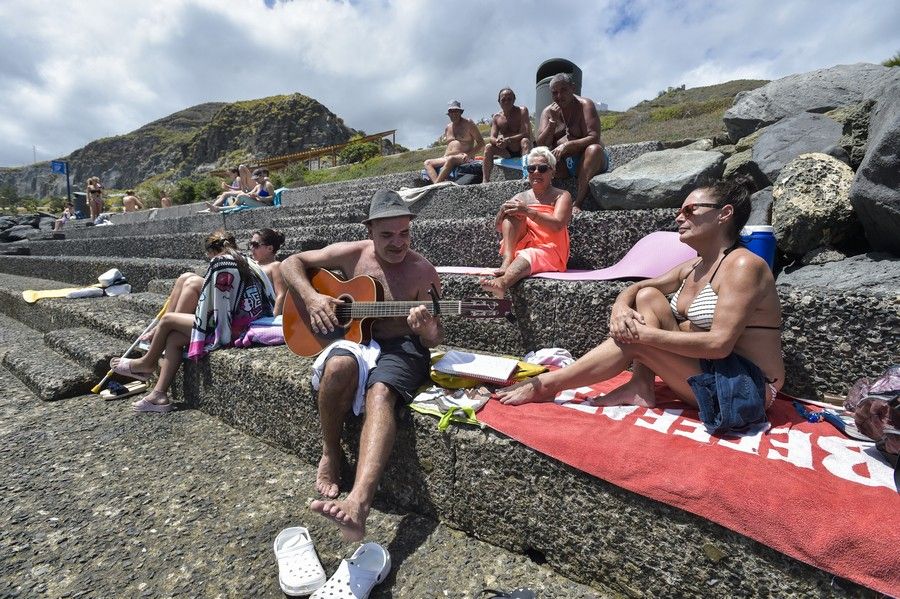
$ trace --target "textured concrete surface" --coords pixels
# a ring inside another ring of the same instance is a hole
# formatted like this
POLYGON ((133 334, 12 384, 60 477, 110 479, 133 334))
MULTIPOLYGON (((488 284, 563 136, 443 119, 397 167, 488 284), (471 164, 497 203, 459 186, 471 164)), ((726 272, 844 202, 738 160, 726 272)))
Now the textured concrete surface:
MULTIPOLYGON (((0 597, 282 597, 271 543, 281 528, 300 525, 309 527, 327 574, 356 548, 342 543, 331 525, 309 513, 305 507, 313 495, 314 469, 296 457, 242 434, 200 411, 181 411, 165 417, 131 415, 127 401, 104 402, 91 395, 53 404, 41 403, 11 375, 0 368, 0 505, 0 597)), ((390 509, 377 509, 371 514, 369 540, 380 542, 391 552, 394 568, 385 582, 374 589, 372 598, 476 597, 482 588, 531 586, 543 597, 599 598, 616 596, 608 587, 580 585, 527 558, 472 538, 420 515, 390 509)))
MULTIPOLYGON (((114 254, 105 253, 100 256, 71 256, 67 257, 49 256, 7 256, 0 260, 0 272, 25 277, 38 276, 60 282, 65 282, 65 286, 88 286, 97 282, 97 277, 112 268, 117 268, 126 276, 134 291, 144 291, 150 280, 162 278, 175 278, 187 271, 204 272, 207 264, 204 260, 175 259, 171 258, 128 258, 118 257, 114 254)), ((33 289, 53 287, 35 287, 33 289)))

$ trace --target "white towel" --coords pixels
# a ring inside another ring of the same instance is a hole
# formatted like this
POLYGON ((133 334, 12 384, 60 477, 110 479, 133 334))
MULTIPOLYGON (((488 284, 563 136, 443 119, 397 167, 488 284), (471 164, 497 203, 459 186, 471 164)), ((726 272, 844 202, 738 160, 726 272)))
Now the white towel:
POLYGON ((321 378, 327 358, 334 349, 341 348, 350 351, 357 360, 358 368, 358 384, 353 406, 353 413, 358 416, 364 413, 366 385, 369 372, 375 366, 380 353, 380 346, 376 340, 370 341, 368 346, 345 340, 339 340, 326 347, 313 363, 312 382, 313 389, 318 392, 321 378))

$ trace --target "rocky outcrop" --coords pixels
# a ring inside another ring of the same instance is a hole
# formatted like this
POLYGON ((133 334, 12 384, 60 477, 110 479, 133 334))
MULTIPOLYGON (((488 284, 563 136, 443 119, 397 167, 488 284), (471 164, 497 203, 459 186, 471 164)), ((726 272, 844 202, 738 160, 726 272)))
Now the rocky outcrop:
POLYGON ((785 166, 774 186, 773 194, 772 223, 774 227, 779 249, 787 254, 802 255, 817 247, 824 245, 833 246, 849 240, 860 233, 859 224, 850 205, 849 195, 854 173, 847 165, 829 156, 818 153, 801 155, 785 166))
MULTIPOLYGON (((73 188, 80 189, 89 176, 99 175, 107 188, 123 188, 135 185, 153 176, 178 178, 190 175, 200 167, 214 163, 229 155, 261 158, 287 154, 315 147, 343 143, 355 133, 340 118, 314 99, 298 94, 293 94, 232 103, 206 103, 178 112, 148 124, 128 134, 101 139, 91 143, 67 156, 73 188)), ((11 185, 22 195, 35 197, 66 194, 66 177, 52 174, 48 162, 28 167, 0 170, 0 186, 11 185)))
POLYGON ((612 172, 594 177, 590 182, 591 194, 602 208, 631 209, 677 207, 693 189, 713 182, 722 174, 723 156, 720 152, 678 149, 668 149, 644 154, 612 172))
POLYGON ((868 133, 870 122, 870 113, 875 104, 875 100, 870 99, 851 106, 839 108, 827 113, 829 117, 842 124, 842 137, 840 143, 841 147, 847 152, 849 159, 848 163, 854 170, 858 169, 864 157, 867 147, 868 133))
POLYGON ((868 149, 852 183, 850 198, 865 231, 865 235, 873 249, 900 254, 900 80, 888 89, 872 111, 868 137, 868 149))
POLYGON ((55 216, 44 213, 37 213, 37 214, 18 216, 0 216, 0 243, 6 243, 41 237, 47 233, 52 231, 56 220, 55 216))
POLYGON ((826 288, 834 291, 879 294, 887 296, 895 296, 900 288, 900 258, 883 253, 872 252, 838 260, 829 260, 818 265, 805 267, 781 273, 778 278, 778 284, 807 288, 812 287, 826 288))
POLYGON ((838 107, 852 105, 867 99, 880 97, 884 94, 885 88, 891 81, 900 78, 900 70, 872 64, 859 63, 852 65, 842 65, 801 74, 792 75, 771 82, 761 88, 737 94, 733 105, 724 115, 725 125, 732 140, 737 140, 764 126, 777 122, 783 118, 803 112, 825 112, 838 107))
POLYGON ((772 220, 773 190, 771 186, 758 191, 751 196, 751 213, 746 225, 770 225, 772 220))
POLYGON ((658 151, 663 149, 662 143, 658 141, 648 141, 635 143, 619 144, 606 147, 610 154, 610 159, 612 170, 619 168, 630 162, 636 158, 649 152, 658 151))
POLYGON ((764 129, 752 148, 752 159, 769 182, 774 182, 783 167, 800 154, 823 151, 839 142, 842 134, 841 124, 823 115, 804 112, 784 119, 764 129))

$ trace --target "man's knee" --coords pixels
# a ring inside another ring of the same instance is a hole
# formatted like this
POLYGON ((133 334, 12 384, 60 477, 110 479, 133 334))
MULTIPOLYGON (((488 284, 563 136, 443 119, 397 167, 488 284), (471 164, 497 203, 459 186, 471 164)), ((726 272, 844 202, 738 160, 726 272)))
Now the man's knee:
POLYGON ((358 382, 358 364, 356 358, 352 356, 342 355, 337 355, 331 357, 326 361, 321 379, 320 388, 329 391, 329 395, 333 392, 341 392, 354 391, 358 382))
POLYGON ((397 402, 398 398, 396 393, 387 385, 381 382, 375 382, 369 389, 366 395, 366 408, 367 412, 380 407, 388 407, 393 409, 397 402))
POLYGON ((592 144, 585 149, 583 155, 583 163, 591 166, 592 175, 602 171, 606 169, 606 157, 602 145, 598 144, 592 144))

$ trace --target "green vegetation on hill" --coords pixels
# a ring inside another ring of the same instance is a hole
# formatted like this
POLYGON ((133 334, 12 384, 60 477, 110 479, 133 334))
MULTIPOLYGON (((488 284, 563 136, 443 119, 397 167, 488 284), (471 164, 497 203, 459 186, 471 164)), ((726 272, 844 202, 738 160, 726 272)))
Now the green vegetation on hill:
POLYGON ((768 82, 764 80, 734 80, 726 83, 687 89, 671 88, 652 100, 644 101, 624 112, 605 112, 601 114, 602 137, 606 144, 632 143, 642 141, 671 141, 688 138, 695 139, 715 136, 724 130, 722 119, 724 113, 732 104, 735 96, 740 92, 755 89, 768 82))
POLYGON ((889 59, 885 60, 882 64, 887 67, 896 67, 900 66, 900 52, 897 52, 894 56, 889 59))

